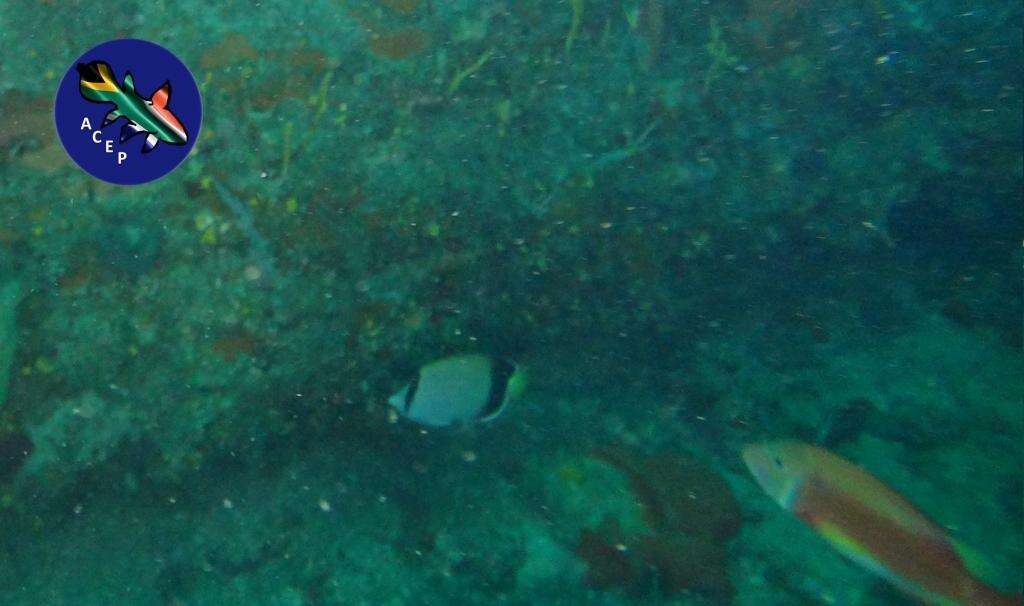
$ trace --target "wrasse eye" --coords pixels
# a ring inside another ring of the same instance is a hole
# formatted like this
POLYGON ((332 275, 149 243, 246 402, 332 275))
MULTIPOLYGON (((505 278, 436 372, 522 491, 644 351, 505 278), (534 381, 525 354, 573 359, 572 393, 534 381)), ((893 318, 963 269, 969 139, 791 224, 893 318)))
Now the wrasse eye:
POLYGON ((779 457, 774 457, 773 461, 778 468, 783 468, 784 466, 783 460, 779 457))

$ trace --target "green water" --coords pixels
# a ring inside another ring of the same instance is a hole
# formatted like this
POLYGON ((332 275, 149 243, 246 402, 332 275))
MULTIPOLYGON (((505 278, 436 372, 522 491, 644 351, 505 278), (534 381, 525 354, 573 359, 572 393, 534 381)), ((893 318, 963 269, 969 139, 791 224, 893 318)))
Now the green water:
POLYGON ((1022 9, 1019 2, 581 0, 504 2, 420 0, 276 2, 0 2, 0 448, 0 605, 688 604, 793 605, 914 604, 912 599, 846 558, 761 489, 739 455, 746 444, 783 438, 817 445, 863 467, 921 510, 944 535, 980 553, 976 575, 1004 591, 1019 591, 1024 557, 1022 474, 1024 356, 1021 349, 1022 9), (124 36, 167 46, 190 67, 203 94, 204 124, 190 157, 166 178, 135 187, 108 186, 70 162, 53 129, 53 93, 77 57, 96 44, 124 36), (425 363, 466 352, 513 359, 528 375, 528 387, 494 421, 441 429, 419 425, 386 403, 425 363))

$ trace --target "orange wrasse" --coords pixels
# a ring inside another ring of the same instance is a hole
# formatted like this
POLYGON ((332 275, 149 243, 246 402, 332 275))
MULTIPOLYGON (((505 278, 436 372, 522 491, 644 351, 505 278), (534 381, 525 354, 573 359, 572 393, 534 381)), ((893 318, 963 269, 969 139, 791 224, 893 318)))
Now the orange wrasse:
POLYGON ((770 497, 813 528, 835 548, 856 563, 877 574, 926 604, 941 606, 1008 606, 1021 604, 1021 597, 1004 594, 975 577, 969 570, 953 542, 942 529, 891 488, 856 465, 821 448, 795 441, 779 441, 748 445, 742 450, 743 459, 759 484, 770 497))

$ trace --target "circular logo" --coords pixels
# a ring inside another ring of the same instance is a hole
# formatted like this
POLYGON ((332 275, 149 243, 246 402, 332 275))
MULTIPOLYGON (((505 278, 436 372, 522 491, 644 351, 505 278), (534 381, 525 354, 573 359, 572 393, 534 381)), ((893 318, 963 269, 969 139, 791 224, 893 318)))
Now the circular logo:
POLYGON ((61 142, 72 159, 88 173, 107 182, 126 185, 142 184, 162 177, 175 168, 188 155, 199 133, 202 114, 200 94, 192 74, 178 58, 163 47, 148 41, 133 39, 118 39, 100 44, 81 55, 61 80, 55 102, 56 127, 61 142))

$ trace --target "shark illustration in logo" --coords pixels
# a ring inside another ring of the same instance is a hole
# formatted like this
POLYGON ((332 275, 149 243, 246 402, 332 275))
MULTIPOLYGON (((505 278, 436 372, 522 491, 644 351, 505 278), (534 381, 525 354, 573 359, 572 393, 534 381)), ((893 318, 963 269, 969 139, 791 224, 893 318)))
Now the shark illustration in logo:
POLYGON ((180 121, 168 107, 171 91, 170 81, 166 82, 147 99, 141 96, 135 89, 134 79, 130 72, 125 74, 123 85, 117 83, 110 65, 103 61, 93 61, 87 64, 79 63, 77 69, 80 79, 79 88, 82 96, 88 101, 98 103, 112 103, 116 106, 104 118, 102 128, 123 117, 129 121, 121 128, 120 139, 121 143, 138 134, 145 133, 146 139, 142 149, 143 154, 149 152, 161 141, 174 145, 184 145, 188 140, 188 134, 180 121))

